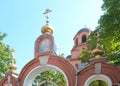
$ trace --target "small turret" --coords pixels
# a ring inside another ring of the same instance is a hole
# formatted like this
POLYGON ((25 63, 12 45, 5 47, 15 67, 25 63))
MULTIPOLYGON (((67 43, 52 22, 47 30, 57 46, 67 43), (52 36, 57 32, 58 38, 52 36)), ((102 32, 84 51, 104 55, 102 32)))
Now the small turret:
POLYGON ((11 55, 12 61, 8 68, 11 70, 9 71, 13 71, 12 72, 17 69, 16 65, 15 64, 14 54, 15 50, 13 49, 11 49, 11 55))

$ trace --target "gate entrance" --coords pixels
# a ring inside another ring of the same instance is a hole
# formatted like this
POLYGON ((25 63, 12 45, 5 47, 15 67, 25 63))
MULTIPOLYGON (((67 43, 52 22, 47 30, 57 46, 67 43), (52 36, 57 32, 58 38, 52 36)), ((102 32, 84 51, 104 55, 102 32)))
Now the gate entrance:
MULTIPOLYGON (((39 75, 41 73, 45 71, 48 71, 48 70, 55 70, 55 71, 58 71, 62 73, 66 81, 66 85, 65 86, 69 86, 69 84, 68 84, 68 79, 67 76, 65 74, 61 69, 55 66, 52 65, 42 65, 42 66, 39 66, 35 68, 33 70, 31 70, 31 72, 27 75, 27 77, 25 78, 24 85, 23 86, 32 86, 32 84, 35 79, 37 77, 37 75, 39 75)), ((55 83, 52 82, 52 83, 49 80, 46 80, 45 83, 49 82, 50 83, 53 84, 53 86, 57 86, 55 83), (46 81, 48 81, 46 82, 46 81)), ((44 84, 44 83, 39 83, 40 85, 37 86, 42 86, 42 84, 44 84)), ((49 85, 52 86, 52 85, 49 85)), ((44 85, 43 86, 44 86, 44 85)))
POLYGON ((36 77, 41 73, 49 70, 53 70, 58 71, 64 76, 66 84, 64 85, 67 86, 76 86, 76 71, 73 65, 67 60, 63 58, 61 58, 57 56, 49 55, 45 55, 47 56, 41 56, 38 58, 36 58, 32 60, 26 65, 25 66, 21 72, 19 77, 20 81, 20 86, 32 86, 32 84, 36 77))
POLYGON ((50 86, 62 86, 60 85, 65 86, 66 84, 66 80, 62 73, 60 71, 56 70, 47 70, 49 71, 45 71, 41 73, 38 75, 37 76, 34 81, 33 84, 33 86, 35 85, 36 86, 40 86, 44 85, 47 86, 45 85, 50 86))

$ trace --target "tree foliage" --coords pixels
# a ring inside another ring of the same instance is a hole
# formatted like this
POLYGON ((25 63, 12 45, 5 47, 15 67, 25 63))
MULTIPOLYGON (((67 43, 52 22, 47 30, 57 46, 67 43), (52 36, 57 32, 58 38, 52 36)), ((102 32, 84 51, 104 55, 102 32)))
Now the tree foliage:
POLYGON ((104 2, 103 6, 102 4, 102 9, 104 12, 104 16, 103 14, 99 20, 99 26, 98 28, 102 29, 101 37, 102 41, 103 45, 104 43, 105 51, 105 55, 107 55, 111 58, 109 59, 115 63, 115 64, 120 65, 120 39, 119 41, 120 35, 120 0, 103 0, 104 2))
MULTIPOLYGON (((119 41, 120 35, 120 0, 103 0, 102 11, 103 9, 104 13, 100 18, 98 22, 99 24, 96 29, 96 30, 91 33, 88 39, 88 50, 87 48, 86 52, 91 51, 96 48, 96 43, 97 37, 96 39, 96 34, 98 30, 101 30, 100 35, 100 40, 101 38, 100 42, 102 42, 99 44, 103 45, 104 55, 109 57, 109 60, 115 64, 120 65, 120 39, 119 41)), ((85 58, 87 57, 82 57, 85 58)), ((84 54, 83 52, 82 54, 84 54)))
POLYGON ((96 80, 92 82, 91 82, 89 86, 107 86, 109 85, 105 82, 101 80, 96 80))
MULTIPOLYGON (((38 84, 44 81, 51 81, 55 83, 59 86, 65 86, 66 84, 66 80, 62 73, 56 70, 47 70, 49 71, 45 71, 41 73, 35 78, 34 83, 38 82, 38 84)), ((34 85, 33 84, 33 86, 34 86, 34 85)), ((51 85, 50 84, 50 86, 51 86, 51 85)))
POLYGON ((5 75, 5 73, 9 71, 8 66, 10 64, 11 60, 10 55, 11 57, 10 48, 7 44, 6 46, 5 43, 4 44, 3 39, 8 35, 5 33, 0 33, 0 79, 2 79, 5 75))

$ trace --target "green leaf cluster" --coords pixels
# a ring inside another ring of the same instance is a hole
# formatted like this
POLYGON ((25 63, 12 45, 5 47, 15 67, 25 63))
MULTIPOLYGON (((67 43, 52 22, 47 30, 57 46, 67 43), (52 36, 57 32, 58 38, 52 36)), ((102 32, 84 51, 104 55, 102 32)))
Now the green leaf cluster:
POLYGON ((45 71, 41 73, 35 78, 34 82, 38 82, 39 83, 47 80, 50 81, 54 82, 59 86, 65 86, 66 84, 66 80, 62 73, 56 70, 47 70, 49 71, 45 71))
MULTIPOLYGON (((100 18, 98 22, 99 24, 96 29, 96 30, 91 33, 88 39, 88 50, 87 48, 86 52, 90 52, 94 49, 96 48, 96 44, 97 40, 96 34, 98 30, 101 30, 100 35, 100 43, 102 47, 103 45, 104 55, 107 56, 109 59, 109 61, 115 64, 120 66, 120 0, 103 0, 104 3, 103 3, 102 7, 101 7, 104 12, 104 13, 100 18)), ((81 57, 85 59, 86 58, 84 54, 86 53, 82 52, 83 56, 81 57)))
POLYGON ((105 55, 107 55, 109 57, 110 61, 111 61, 115 64, 120 65, 120 39, 119 41, 120 37, 120 0, 103 0, 104 2, 104 4, 102 6, 103 12, 104 10, 104 15, 102 15, 98 22, 99 24, 98 28, 99 27, 101 30, 102 28, 101 39, 102 37, 102 42, 105 48, 105 55))
POLYGON ((0 33, 0 79, 2 79, 5 75, 5 73, 9 71, 8 67, 11 62, 11 58, 9 57, 11 57, 10 48, 7 44, 6 46, 5 43, 4 44, 3 39, 8 35, 5 33, 0 33))
POLYGON ((89 86, 107 86, 109 85, 105 82, 101 80, 96 80, 92 82, 91 82, 89 86))

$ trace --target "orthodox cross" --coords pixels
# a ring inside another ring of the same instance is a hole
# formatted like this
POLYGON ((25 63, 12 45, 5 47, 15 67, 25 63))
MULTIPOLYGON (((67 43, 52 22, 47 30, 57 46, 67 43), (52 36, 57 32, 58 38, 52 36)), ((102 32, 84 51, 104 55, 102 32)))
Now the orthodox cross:
POLYGON ((46 24, 47 26, 49 22, 49 18, 48 13, 52 12, 52 10, 48 9, 47 8, 43 14, 46 14, 45 18, 46 16, 46 24))

